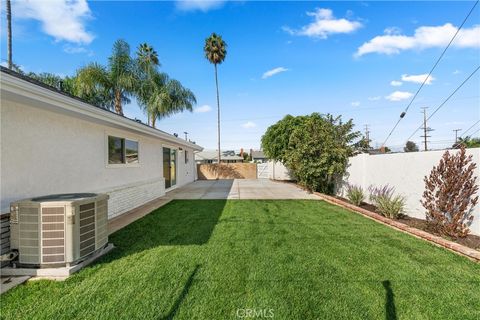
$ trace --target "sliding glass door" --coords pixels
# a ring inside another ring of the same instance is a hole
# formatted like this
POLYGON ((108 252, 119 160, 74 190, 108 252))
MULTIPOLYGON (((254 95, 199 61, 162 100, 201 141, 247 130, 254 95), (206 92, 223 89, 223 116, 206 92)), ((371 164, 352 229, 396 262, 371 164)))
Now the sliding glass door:
POLYGON ((175 149, 167 148, 163 147, 163 173, 165 180, 165 188, 167 189, 172 187, 176 185, 176 166, 177 156, 176 151, 175 149))

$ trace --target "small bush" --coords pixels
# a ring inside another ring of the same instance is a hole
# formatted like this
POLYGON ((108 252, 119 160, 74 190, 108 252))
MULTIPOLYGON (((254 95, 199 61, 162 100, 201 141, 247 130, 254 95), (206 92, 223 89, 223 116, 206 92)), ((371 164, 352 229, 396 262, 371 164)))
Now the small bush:
POLYGON ((348 184, 346 190, 346 196, 348 200, 352 203, 357 206, 360 206, 363 201, 364 201, 365 197, 363 190, 361 186, 353 185, 348 184))
POLYGON ((386 185, 378 187, 371 186, 368 188, 370 195, 369 197, 370 201, 375 202, 377 197, 387 197, 391 198, 393 195, 394 191, 394 187, 390 187, 389 185, 386 185))
POLYGON ((394 195, 394 188, 387 185, 379 187, 369 187, 370 195, 370 199, 377 208, 377 212, 384 216, 392 219, 396 219, 403 215, 405 206, 405 197, 398 195, 394 195))
POLYGON ((425 185, 425 189, 421 203, 427 211, 426 214, 427 221, 434 230, 444 235, 455 237, 464 237, 468 235, 469 231, 469 227, 473 220, 473 209, 477 204, 479 198, 477 194, 478 188, 475 174, 476 164, 473 162, 472 155, 466 156, 465 147, 462 145, 460 151, 455 154, 450 154, 447 150, 444 154, 438 165, 433 168, 429 176, 424 178, 425 185))

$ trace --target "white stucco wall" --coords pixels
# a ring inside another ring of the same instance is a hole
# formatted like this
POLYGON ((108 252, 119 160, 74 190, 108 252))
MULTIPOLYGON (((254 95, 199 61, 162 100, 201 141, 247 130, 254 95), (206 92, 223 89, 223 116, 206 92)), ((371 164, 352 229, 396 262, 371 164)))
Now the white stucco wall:
MULTIPOLYGON (((1 212, 8 212, 10 202, 20 199, 48 194, 78 192, 105 192, 110 194, 109 211, 110 217, 120 214, 155 198, 165 194, 163 174, 162 146, 179 147, 153 137, 147 136, 62 114, 2 99, 0 110, 1 148, 1 212), (107 165, 107 138, 108 134, 139 141, 139 157, 140 161, 139 165, 112 167, 107 165)), ((183 148, 178 153, 178 186, 194 181, 194 171, 193 150, 183 148), (191 160, 186 166, 184 162, 184 150, 188 150, 191 160)))
MULTIPOLYGON (((425 219, 425 210, 420 202, 425 186, 423 179, 429 174, 433 167, 437 165, 442 156, 445 151, 429 151, 427 152, 418 152, 374 155, 361 154, 351 158, 349 164, 345 178, 345 182, 362 186, 366 191, 370 185, 379 186, 387 184, 394 187, 397 193, 406 197, 406 213, 410 216, 418 218, 425 219)), ((477 183, 480 184, 480 152, 480 148, 467 149, 467 154, 473 155, 473 160, 477 165, 476 173, 477 179, 477 183)), ((480 205, 477 205, 474 210, 474 219, 471 229, 472 233, 480 235, 480 205)), ((341 187, 338 194, 343 195, 343 190, 341 187)), ((449 152, 456 152, 454 149, 449 152)))

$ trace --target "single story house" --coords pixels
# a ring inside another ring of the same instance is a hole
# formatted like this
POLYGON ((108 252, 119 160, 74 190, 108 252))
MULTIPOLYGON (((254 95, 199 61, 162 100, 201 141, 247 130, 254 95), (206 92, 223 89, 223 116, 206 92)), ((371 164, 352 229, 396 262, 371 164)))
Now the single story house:
MULTIPOLYGON (((218 151, 214 150, 216 151, 206 151, 196 152, 195 155, 195 162, 198 164, 203 164, 218 163, 218 151)), ((224 163, 242 163, 244 159, 244 158, 236 154, 235 151, 230 150, 228 151, 223 151, 221 157, 221 162, 224 163)))
POLYGON ((250 154, 252 162, 259 163, 264 163, 268 161, 268 159, 264 154, 262 150, 252 150, 251 148, 250 153, 250 154))
POLYGON ((0 108, 1 130, 1 180, 0 201, 1 213, 8 212, 11 201, 30 197, 61 193, 94 192, 109 194, 109 219, 164 195, 170 190, 194 181, 196 177, 196 167, 194 159, 194 152, 203 150, 202 147, 136 121, 90 104, 37 81, 2 67, 1 72, 1 104, 0 108))

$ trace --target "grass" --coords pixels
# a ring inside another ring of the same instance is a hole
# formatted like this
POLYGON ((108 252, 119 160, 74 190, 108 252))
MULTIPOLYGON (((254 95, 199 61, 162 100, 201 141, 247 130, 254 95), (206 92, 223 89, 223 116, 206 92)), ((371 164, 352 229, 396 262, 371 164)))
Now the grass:
POLYGON ((223 200, 182 200, 172 202, 109 237, 117 248, 101 260, 63 282, 35 281, 18 287, 1 296, 1 318, 6 319, 233 319, 247 318, 246 309, 256 310, 258 318, 274 315, 275 319, 480 319, 480 265, 459 256, 335 206, 319 201, 298 200, 273 201, 223 200))

